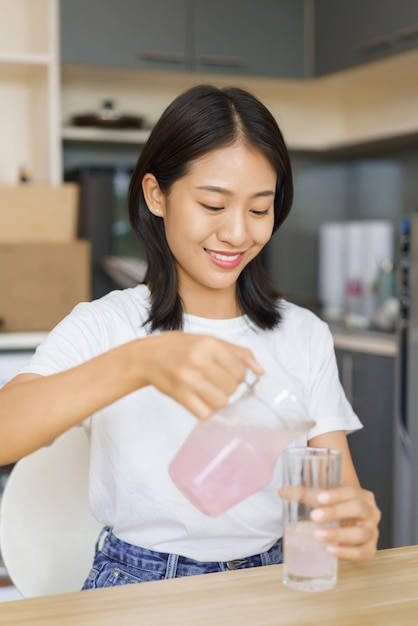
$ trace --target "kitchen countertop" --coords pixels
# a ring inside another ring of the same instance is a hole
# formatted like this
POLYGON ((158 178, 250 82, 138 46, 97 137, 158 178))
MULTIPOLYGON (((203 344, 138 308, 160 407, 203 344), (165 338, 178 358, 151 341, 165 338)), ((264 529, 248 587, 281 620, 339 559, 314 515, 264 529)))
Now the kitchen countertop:
MULTIPOLYGON (((343 325, 339 325, 329 324, 333 336, 335 348, 340 349, 346 349, 361 352, 390 356, 396 356, 398 347, 397 344, 398 341, 396 333, 388 333, 370 330, 351 329, 343 325)), ((16 332, 12 333, 0 333, 0 351, 34 350, 48 334, 47 332, 16 332)))
POLYGON ((395 357, 398 352, 398 337, 396 333, 385 332, 374 330, 364 330, 349 328, 343 325, 329 324, 330 329, 334 340, 334 345, 336 349, 343 349, 370 354, 395 357))
POLYGON ((0 352, 5 351, 32 350, 36 349, 36 348, 48 334, 47 332, 11 332, 9 333, 0 333, 0 352))
POLYGON ((390 331, 382 330, 375 326, 365 327, 350 325, 341 319, 331 319, 326 317, 321 309, 319 302, 315 299, 303 299, 290 295, 286 295, 286 299, 298 305, 311 311, 328 325, 332 334, 335 348, 370 354, 393 357, 397 357, 398 351, 399 337, 395 330, 390 331))
POLYGON ((80 624, 87 626, 122 624, 126 626, 145 624, 149 626, 212 626, 218 624, 233 626, 308 626, 312 625, 331 626, 368 626, 375 623, 381 626, 405 626, 416 623, 418 607, 418 545, 380 551, 373 560, 362 562, 341 561, 339 567, 339 581, 334 589, 312 594, 291 590, 282 584, 282 565, 275 565, 108 588, 18 600, 2 603, 0 621, 5 626, 28 626, 37 624, 56 626, 69 626, 80 624))

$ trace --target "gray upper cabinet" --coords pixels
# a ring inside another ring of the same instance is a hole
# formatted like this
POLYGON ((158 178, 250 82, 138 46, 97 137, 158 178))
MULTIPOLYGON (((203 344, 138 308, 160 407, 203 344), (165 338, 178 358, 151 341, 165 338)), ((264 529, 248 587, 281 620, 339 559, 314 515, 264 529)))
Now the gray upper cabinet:
POLYGON ((166 69, 185 69, 187 64, 187 37, 186 32, 188 0, 60 0, 61 44, 61 58, 63 62, 97 64, 112 66, 157 68, 166 69))
POLYGON ((194 66, 196 70, 240 74, 282 77, 304 77, 304 0, 206 0, 195 0, 194 5, 195 59, 194 66))
POLYGON ((205 72, 286 77, 304 77, 304 0, 211 0, 61 0, 61 57, 63 62, 99 64, 116 66, 192 70, 205 72))
POLYGON ((321 75, 333 72, 371 61, 418 46, 418 0, 315 0, 315 74, 321 75))

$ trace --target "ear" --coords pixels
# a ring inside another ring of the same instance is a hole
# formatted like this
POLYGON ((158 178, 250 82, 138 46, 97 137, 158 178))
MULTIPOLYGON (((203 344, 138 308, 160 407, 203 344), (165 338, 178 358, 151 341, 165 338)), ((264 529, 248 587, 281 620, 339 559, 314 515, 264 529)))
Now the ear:
POLYGON ((150 212, 157 217, 165 217, 165 196, 161 190, 158 182, 154 175, 150 173, 146 173, 142 180, 142 187, 146 203, 150 212))

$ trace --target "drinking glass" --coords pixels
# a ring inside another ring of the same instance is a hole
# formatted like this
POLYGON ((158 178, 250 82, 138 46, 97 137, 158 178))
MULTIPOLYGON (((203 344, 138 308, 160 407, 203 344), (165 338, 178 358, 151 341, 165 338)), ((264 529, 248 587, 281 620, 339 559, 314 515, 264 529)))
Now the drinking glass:
POLYGON ((316 529, 337 525, 337 522, 327 523, 313 522, 310 518, 311 511, 317 507, 316 497, 320 491, 340 485, 341 475, 341 451, 326 448, 295 447, 286 449, 282 455, 283 471, 283 485, 290 487, 287 496, 283 501, 284 512, 283 521, 284 525, 283 542, 283 583, 296 590, 309 591, 318 591, 330 589, 336 584, 338 572, 338 560, 326 551, 327 544, 316 540, 313 535, 316 529))

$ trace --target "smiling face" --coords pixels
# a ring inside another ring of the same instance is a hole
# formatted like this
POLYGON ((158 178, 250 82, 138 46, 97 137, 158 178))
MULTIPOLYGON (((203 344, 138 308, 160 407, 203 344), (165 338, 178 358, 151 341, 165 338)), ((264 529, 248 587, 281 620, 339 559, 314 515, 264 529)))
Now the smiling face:
POLYGON ((175 182, 167 195, 163 195, 158 186, 152 186, 153 175, 144 176, 143 186, 149 208, 155 215, 164 219, 165 232, 168 245, 175 259, 178 274, 179 290, 185 312, 206 317, 233 317, 240 313, 236 293, 236 282, 244 267, 256 256, 271 237, 274 220, 274 200, 276 185, 276 175, 271 165, 261 152, 250 148, 241 142, 209 153, 194 162, 186 175, 175 182))

